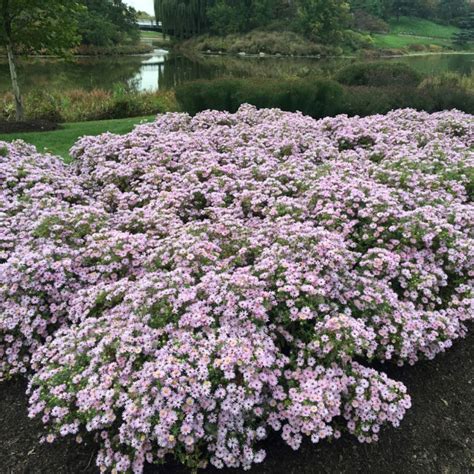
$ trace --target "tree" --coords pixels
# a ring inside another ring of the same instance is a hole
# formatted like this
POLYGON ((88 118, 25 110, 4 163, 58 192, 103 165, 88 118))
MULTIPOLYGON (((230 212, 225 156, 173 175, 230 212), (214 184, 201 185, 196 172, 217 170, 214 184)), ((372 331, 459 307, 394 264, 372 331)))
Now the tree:
POLYGON ((296 19, 298 27, 303 34, 313 39, 324 43, 337 42, 343 38, 343 34, 349 23, 350 19, 350 6, 345 0, 298 0, 297 5, 297 17, 296 19))
POLYGON ((416 6, 417 0, 392 0, 392 10, 393 14, 397 17, 397 21, 399 21, 401 16, 408 16, 412 14, 416 6))
POLYGON ((469 8, 469 4, 468 0, 440 0, 438 9, 440 18, 450 21, 454 19, 459 18, 467 14, 469 8))
POLYGON ((15 97, 16 111, 16 120, 20 121, 24 119, 23 103, 17 74, 16 53, 20 47, 27 52, 47 51, 53 53, 61 53, 78 43, 80 38, 77 33, 77 15, 81 8, 77 1, 69 0, 0 0, 0 41, 7 53, 13 92, 15 97))
POLYGON ((223 35, 231 33, 239 33, 246 32, 254 28, 263 26, 269 23, 274 17, 277 2, 274 0, 216 0, 214 4, 207 9, 207 14, 211 31, 218 34, 223 35))
POLYGON ((456 44, 461 46, 465 46, 470 43, 474 42, 474 12, 468 15, 460 21, 460 31, 455 35, 454 40, 456 44))
POLYGON ((79 21, 78 28, 81 35, 83 44, 90 44, 98 46, 109 46, 129 41, 134 42, 139 41, 139 29, 137 23, 137 13, 133 8, 128 6, 121 0, 80 0, 80 3, 85 7, 79 16, 79 21))
POLYGON ((144 11, 137 11, 136 14, 137 19, 140 20, 147 20, 151 21, 155 20, 155 17, 144 11))
POLYGON ((163 32, 180 38, 186 38, 209 31, 219 34, 245 32, 253 28, 265 25, 274 18, 274 14, 277 8, 283 7, 286 12, 293 0, 169 0, 155 0, 156 19, 162 23, 163 32))
POLYGON ((383 2, 380 0, 353 0, 349 1, 352 12, 362 11, 368 13, 374 16, 381 17, 383 16, 383 2))
POLYGON ((207 9, 211 4, 211 0, 155 0, 155 9, 157 21, 161 21, 164 33, 176 36, 179 38, 184 38, 199 34, 207 30, 208 24, 207 9))

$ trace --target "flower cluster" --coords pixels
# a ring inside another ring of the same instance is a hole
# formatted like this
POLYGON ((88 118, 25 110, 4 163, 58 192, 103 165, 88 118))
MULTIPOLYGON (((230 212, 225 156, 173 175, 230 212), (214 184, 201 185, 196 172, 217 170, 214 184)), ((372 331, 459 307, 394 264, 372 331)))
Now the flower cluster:
POLYGON ((374 368, 371 362, 393 360, 400 365, 434 357, 467 333, 466 322, 473 319, 474 240, 473 169, 474 119, 457 111, 432 114, 403 110, 361 119, 342 116, 317 121, 303 115, 243 106, 234 114, 206 111, 192 118, 184 114, 166 114, 124 136, 83 137, 71 150, 76 161, 70 166, 21 142, 0 145, 0 171, 0 380, 29 371, 30 417, 39 416, 48 429, 47 441, 91 431, 101 446, 96 462, 102 471, 141 473, 146 462, 161 462, 170 454, 193 469, 207 465, 248 469, 265 458, 262 442, 272 429, 296 450, 306 435, 314 442, 351 432, 361 442, 376 441, 383 424, 398 426, 411 402, 405 387, 374 368))

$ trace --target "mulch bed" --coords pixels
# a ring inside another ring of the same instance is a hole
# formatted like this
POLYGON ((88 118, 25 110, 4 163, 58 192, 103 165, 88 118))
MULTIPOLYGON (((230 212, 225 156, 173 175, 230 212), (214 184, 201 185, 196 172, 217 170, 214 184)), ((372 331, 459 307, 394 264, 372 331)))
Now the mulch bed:
POLYGON ((61 128, 57 123, 45 120, 31 120, 33 121, 16 122, 0 121, 0 134, 20 133, 29 132, 44 132, 56 130, 61 128))
MULTIPOLYGON (((314 446, 308 441, 299 451, 294 452, 275 436, 266 442, 267 458, 264 463, 248 472, 255 474, 315 474, 326 473, 349 474, 363 473, 384 474, 398 473, 403 474, 466 474, 474 472, 474 332, 465 339, 457 343, 450 351, 433 361, 422 362, 415 366, 401 368, 387 367, 387 372, 391 377, 405 382, 412 397, 413 405, 399 429, 388 428, 382 431, 380 442, 372 445, 362 445, 349 436, 332 443, 324 442, 314 446)), ((95 466, 95 447, 92 443, 78 445, 68 439, 51 445, 40 445, 38 440, 42 433, 41 422, 29 420, 26 414, 27 399, 24 393, 25 381, 17 380, 0 385, 0 474, 63 474, 97 473, 95 466)), ((167 464, 161 467, 149 466, 145 471, 149 474, 183 474, 190 471, 174 464, 167 464)), ((202 474, 240 472, 236 471, 208 469, 202 474)))

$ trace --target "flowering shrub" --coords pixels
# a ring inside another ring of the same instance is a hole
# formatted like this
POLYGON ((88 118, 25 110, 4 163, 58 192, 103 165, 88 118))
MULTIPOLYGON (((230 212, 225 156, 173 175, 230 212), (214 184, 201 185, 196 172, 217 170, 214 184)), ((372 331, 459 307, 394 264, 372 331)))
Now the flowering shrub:
POLYGON ((161 462, 169 453, 193 469, 208 464, 247 469, 265 458, 261 443, 273 429, 295 450, 307 435, 313 442, 351 432, 361 442, 377 441, 381 427, 389 422, 397 427, 411 403, 405 387, 371 366, 372 360, 414 363, 421 358, 432 358, 467 333, 466 322, 473 319, 474 208, 472 198, 474 118, 456 111, 431 115, 406 109, 362 119, 343 116, 318 121, 301 115, 242 106, 237 113, 205 112, 193 117, 168 113, 124 136, 105 135, 82 138, 72 150, 76 162, 69 166, 20 142, 3 145, 0 162, 0 379, 30 371, 30 416, 40 416, 49 431, 44 439, 94 432, 101 447, 96 461, 101 470, 142 472, 145 462, 161 462))

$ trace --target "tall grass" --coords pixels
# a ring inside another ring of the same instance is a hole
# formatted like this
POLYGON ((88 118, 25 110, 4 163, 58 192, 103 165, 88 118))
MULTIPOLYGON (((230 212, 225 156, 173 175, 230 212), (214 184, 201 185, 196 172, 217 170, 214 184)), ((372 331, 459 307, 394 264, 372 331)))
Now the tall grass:
POLYGON ((276 31, 254 30, 250 32, 242 35, 213 36, 205 35, 186 41, 181 47, 185 50, 193 50, 199 52, 220 52, 234 54, 245 52, 247 54, 280 54, 286 56, 314 56, 334 54, 336 52, 334 48, 329 47, 312 42, 293 32, 289 31, 276 31))
MULTIPOLYGON (((97 89, 90 91, 79 89, 61 92, 48 92, 39 90, 28 93, 24 98, 26 120, 46 120, 54 122, 74 122, 135 117, 177 110, 177 105, 173 91, 145 92, 139 92, 118 86, 112 91, 97 89)), ((14 99, 12 93, 6 93, 0 99, 0 120, 13 120, 15 113, 14 99)))

